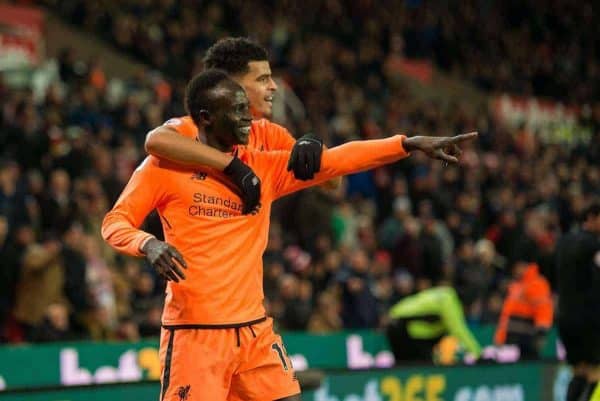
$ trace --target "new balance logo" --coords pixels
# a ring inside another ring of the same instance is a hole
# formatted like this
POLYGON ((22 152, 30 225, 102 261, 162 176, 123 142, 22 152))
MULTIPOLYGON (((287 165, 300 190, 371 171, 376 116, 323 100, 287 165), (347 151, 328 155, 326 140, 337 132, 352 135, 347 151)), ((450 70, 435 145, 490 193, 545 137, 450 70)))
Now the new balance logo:
POLYGON ((179 397, 179 401, 186 401, 188 398, 190 394, 191 385, 187 384, 189 385, 184 386, 180 386, 177 393, 179 397))
POLYGON ((192 180, 200 180, 202 181, 206 179, 207 177, 207 173, 203 172, 195 172, 191 177, 192 180))

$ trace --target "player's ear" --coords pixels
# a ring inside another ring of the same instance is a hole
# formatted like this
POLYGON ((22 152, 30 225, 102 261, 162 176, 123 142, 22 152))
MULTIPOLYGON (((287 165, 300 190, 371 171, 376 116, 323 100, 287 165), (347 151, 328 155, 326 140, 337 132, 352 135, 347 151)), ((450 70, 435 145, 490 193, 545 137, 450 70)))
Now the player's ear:
POLYGON ((204 124, 205 125, 209 125, 211 124, 213 119, 211 114, 208 110, 204 109, 201 109, 199 113, 201 120, 204 124))

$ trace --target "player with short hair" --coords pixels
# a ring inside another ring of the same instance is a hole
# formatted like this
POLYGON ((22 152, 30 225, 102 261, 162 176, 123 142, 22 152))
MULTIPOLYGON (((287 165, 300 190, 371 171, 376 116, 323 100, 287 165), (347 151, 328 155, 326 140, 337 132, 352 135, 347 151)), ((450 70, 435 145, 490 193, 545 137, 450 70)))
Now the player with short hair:
MULTIPOLYGON (((315 173, 319 172, 322 147, 322 141, 310 134, 304 135, 297 142, 287 129, 268 120, 272 113, 273 99, 277 86, 273 79, 266 49, 258 44, 246 38, 238 37, 228 37, 218 41, 208 49, 204 59, 205 68, 223 69, 245 89, 250 102, 251 113, 254 119, 251 128, 249 146, 263 150, 292 150, 287 169, 293 170, 296 178, 304 180, 313 178, 315 173)), ((198 130, 190 115, 168 120, 165 124, 149 132, 146 138, 145 149, 149 154, 190 167, 210 167, 225 172, 232 183, 236 185, 242 196, 245 214, 252 212, 259 205, 260 182, 248 166, 229 155, 195 140, 198 130)), ((338 179, 328 184, 335 187, 340 183, 338 179)))
POLYGON ((452 162, 458 159, 443 150, 449 148, 454 155, 460 152, 455 144, 475 138, 476 133, 449 138, 396 136, 379 140, 351 142, 323 152, 320 171, 312 181, 299 181, 286 169, 290 151, 260 151, 245 145, 250 141, 251 118, 248 99, 242 87, 220 70, 209 70, 193 78, 187 88, 186 107, 207 144, 242 161, 255 170, 263 183, 261 191, 262 207, 253 215, 242 215, 241 199, 231 190, 223 173, 214 169, 193 170, 150 156, 137 168, 112 210, 105 217, 102 227, 103 238, 117 250, 135 256, 144 256, 161 272, 171 278, 167 286, 160 349, 162 368, 162 400, 177 400, 179 389, 184 389, 189 400, 299 400, 300 389, 280 337, 273 332, 272 321, 266 317, 264 306, 262 256, 267 244, 271 203, 282 196, 326 181, 334 177, 374 168, 407 157, 410 150, 420 150, 433 157, 452 162), (161 219, 166 241, 162 242, 138 228, 150 211, 156 208, 161 219))

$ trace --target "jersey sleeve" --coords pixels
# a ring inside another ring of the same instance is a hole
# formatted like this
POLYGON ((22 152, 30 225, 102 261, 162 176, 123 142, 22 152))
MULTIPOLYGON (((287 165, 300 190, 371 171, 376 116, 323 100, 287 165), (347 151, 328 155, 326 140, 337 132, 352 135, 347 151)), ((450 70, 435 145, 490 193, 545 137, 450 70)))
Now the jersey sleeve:
POLYGON ((141 256, 140 247, 149 239, 154 236, 139 229, 147 215, 160 203, 161 195, 159 173, 152 165, 150 156, 136 169, 120 196, 113 207, 104 218, 101 230, 102 236, 106 242, 118 251, 133 256, 141 256))
POLYGON ((293 192, 320 184, 336 177, 371 169, 403 159, 410 155, 403 147, 402 143, 404 135, 398 135, 384 139, 360 141, 354 141, 329 149, 324 149, 322 156, 320 172, 316 174, 314 179, 305 181, 295 179, 293 172, 287 170, 287 163, 290 155, 289 151, 254 153, 254 159, 261 158, 260 162, 256 164, 256 171, 263 180, 267 178, 267 184, 274 200, 293 192))
POLYGON ((168 127, 175 130, 182 135, 192 139, 196 139, 198 131, 196 126, 193 121, 189 116, 185 116, 181 117, 172 118, 163 123, 163 126, 168 127))
POLYGON ((274 141, 273 150, 287 150, 291 151, 295 143, 295 139, 287 129, 283 127, 278 125, 279 130, 274 131, 277 133, 273 137, 274 141))
POLYGON ((279 124, 273 123, 267 120, 261 120, 261 123, 265 125, 261 128, 259 123, 258 126, 257 133, 262 137, 258 140, 262 143, 264 150, 271 151, 291 151, 295 143, 295 139, 287 129, 279 124))

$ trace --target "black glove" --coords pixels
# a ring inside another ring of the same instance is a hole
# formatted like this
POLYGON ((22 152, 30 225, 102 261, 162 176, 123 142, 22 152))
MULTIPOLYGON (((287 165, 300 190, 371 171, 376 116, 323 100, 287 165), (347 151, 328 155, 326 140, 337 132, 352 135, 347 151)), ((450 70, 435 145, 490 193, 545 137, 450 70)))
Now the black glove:
POLYGON ((237 187, 240 191, 240 195, 243 202, 243 208, 242 213, 247 214, 255 212, 260 208, 260 199, 261 183, 259 178, 255 174, 251 168, 245 164, 239 159, 239 158, 235 157, 223 171, 237 187))
POLYGON ((301 180, 308 180, 314 178, 314 174, 320 172, 321 157, 323 149, 323 144, 320 139, 311 134, 307 134, 298 139, 293 147, 287 168, 288 171, 293 170, 295 178, 301 180))
POLYGON ((166 243, 155 238, 152 238, 143 245, 142 251, 151 265, 154 267, 157 272, 167 280, 178 282, 181 279, 185 279, 185 275, 178 265, 178 264, 187 269, 187 265, 182 256, 174 247, 166 243))

